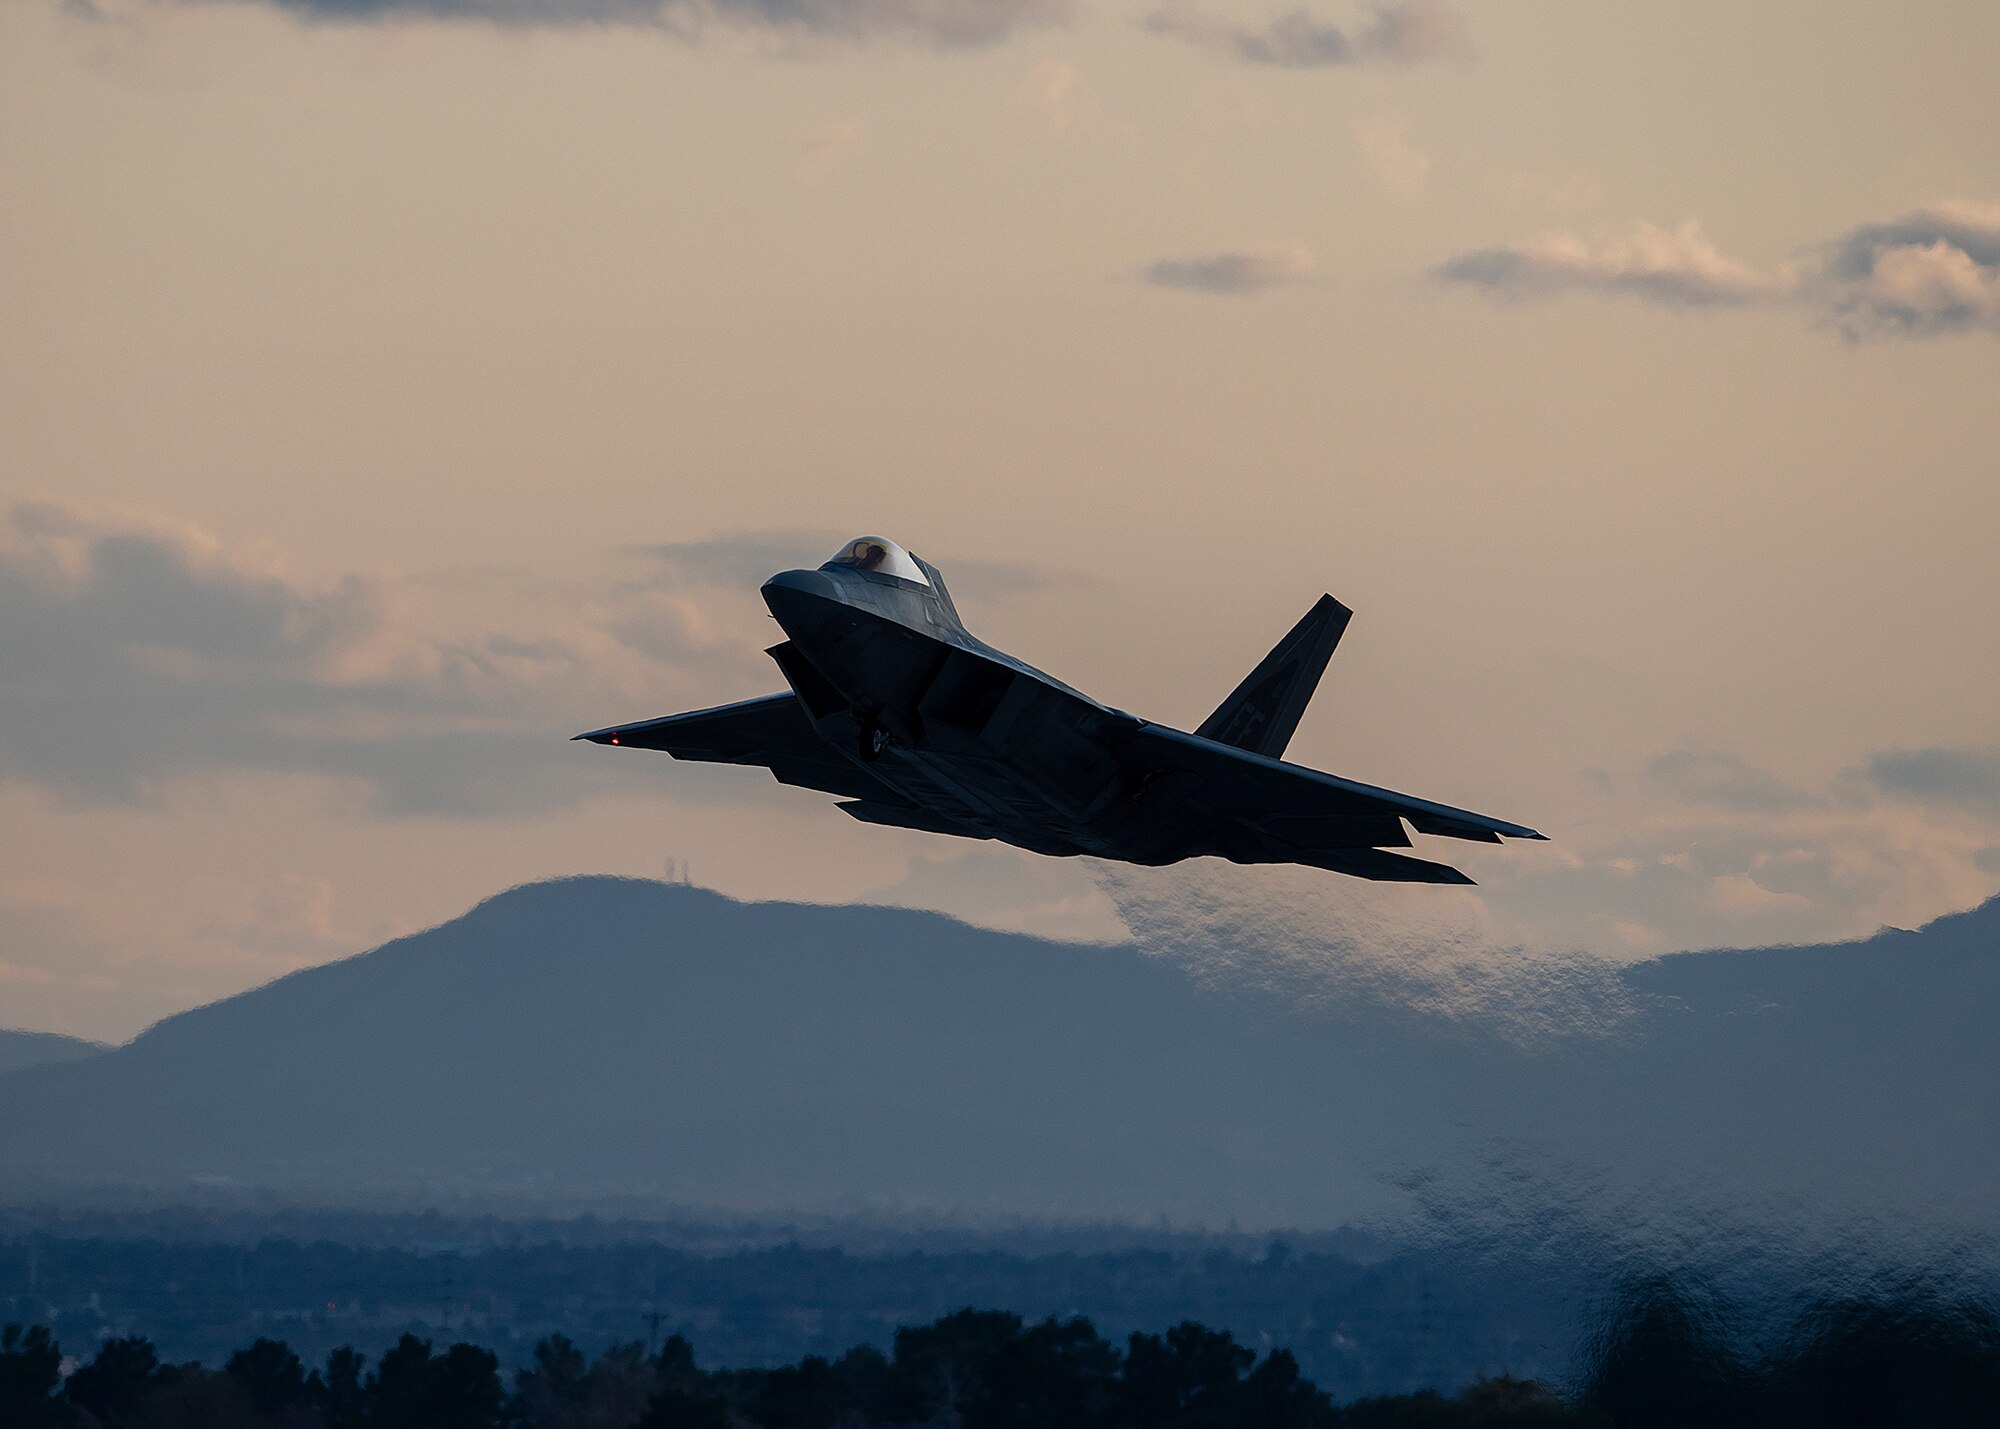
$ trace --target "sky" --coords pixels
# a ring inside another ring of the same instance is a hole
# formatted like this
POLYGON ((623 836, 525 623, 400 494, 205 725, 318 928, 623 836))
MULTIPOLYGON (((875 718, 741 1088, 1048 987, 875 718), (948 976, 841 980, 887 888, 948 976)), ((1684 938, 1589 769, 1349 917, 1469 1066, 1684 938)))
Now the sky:
POLYGON ((0 1024, 122 1040, 161 1016, 440 921, 518 881, 581 872, 690 876, 738 897, 901 902, 1063 938, 1125 936, 1106 870, 869 826, 762 775, 565 742, 575 731, 778 690, 759 581, 877 531, 941 565, 974 632, 1114 705, 1191 729, 1323 590, 1358 613, 1289 755, 1308 764, 1541 828, 1550 844, 1447 850, 1480 884, 1470 915, 1495 946, 1609 957, 1860 935, 1968 908, 2000 889, 2000 349, 2000 9, 1982 0, 1613 6, 1581 0, 1206 5, 1045 0, 0 0, 0 1024))

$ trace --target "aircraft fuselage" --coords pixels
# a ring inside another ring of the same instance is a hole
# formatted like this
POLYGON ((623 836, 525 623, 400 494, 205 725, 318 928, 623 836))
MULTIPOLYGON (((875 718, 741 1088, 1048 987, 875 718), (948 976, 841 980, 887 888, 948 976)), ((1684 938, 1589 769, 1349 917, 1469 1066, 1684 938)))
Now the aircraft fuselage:
MULTIPOLYGON (((764 600, 789 640, 773 653, 822 737, 865 762, 870 773, 925 810, 950 809, 967 831, 1049 854, 1092 854, 1138 862, 1155 861, 1126 780, 1102 746, 1122 728, 1144 724, 971 637, 936 584, 926 587, 873 572, 785 571, 763 585, 764 600)), ((894 814, 882 822, 929 827, 894 814)))
POLYGON ((666 751, 681 759, 764 766, 781 782, 839 795, 841 810, 863 822, 1009 843, 1034 852, 1159 865, 1211 854, 1242 863, 1299 863, 1371 879, 1469 883, 1457 869, 1395 852, 1411 846, 1409 830, 1484 843, 1542 836, 1525 827, 1287 763, 1281 756, 1352 613, 1324 595, 1197 730, 1184 733, 1107 706, 968 633, 937 569, 882 537, 863 537, 818 569, 785 571, 763 584, 762 596, 787 638, 769 651, 790 687, 785 693, 593 731, 580 740, 666 751))

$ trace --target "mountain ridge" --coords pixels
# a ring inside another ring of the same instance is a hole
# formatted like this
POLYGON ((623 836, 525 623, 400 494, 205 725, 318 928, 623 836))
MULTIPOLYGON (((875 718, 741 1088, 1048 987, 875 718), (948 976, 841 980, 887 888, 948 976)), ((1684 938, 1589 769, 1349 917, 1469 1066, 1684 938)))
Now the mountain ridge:
POLYGON ((0 1075, 30 1066, 79 1060, 111 1050, 111 1045, 58 1033, 0 1028, 0 1075))
POLYGON ((120 1049, 0 1076, 0 1178, 150 1187, 234 1184, 292 1196, 623 1195, 724 1211, 1008 1216, 1331 1228, 1408 1208, 1414 1184, 1480 1189, 1499 1147, 1530 1168, 1584 1161, 1642 1185, 1677 1176, 1705 1176, 1743 1197, 1814 1193, 1902 1204, 1938 1185, 1970 1200, 2000 1188, 1993 1138, 1967 1134, 1990 1120, 2000 1084, 1983 1051, 2000 992, 2000 899, 1919 930, 1812 948, 1674 954, 1620 972, 1641 1011, 1618 1032, 1535 1052, 1434 1029, 1406 1008, 1297 1009, 1269 991, 1223 986, 1188 963, 1125 944, 1068 944, 969 926, 938 913, 863 905, 746 903, 690 886, 588 876, 508 889, 441 925, 161 1021, 120 1049), (1864 1153, 1886 1137, 1904 1159, 1885 1169, 1864 1153))

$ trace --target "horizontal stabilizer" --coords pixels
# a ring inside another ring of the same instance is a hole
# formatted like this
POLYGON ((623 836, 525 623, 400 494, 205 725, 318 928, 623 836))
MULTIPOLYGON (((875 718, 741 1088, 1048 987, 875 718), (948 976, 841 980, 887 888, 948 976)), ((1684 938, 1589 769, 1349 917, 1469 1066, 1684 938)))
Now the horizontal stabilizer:
POLYGON ((1283 754, 1353 613, 1330 595, 1324 595, 1235 690, 1195 731, 1201 737, 1275 759, 1283 754))

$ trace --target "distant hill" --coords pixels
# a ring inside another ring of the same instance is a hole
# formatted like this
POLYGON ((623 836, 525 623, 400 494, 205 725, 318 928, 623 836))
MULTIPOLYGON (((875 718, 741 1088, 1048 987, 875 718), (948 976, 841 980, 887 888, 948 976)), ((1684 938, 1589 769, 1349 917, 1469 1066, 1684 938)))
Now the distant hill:
MULTIPOLYGON (((1205 993, 1173 965, 1128 948, 1055 944, 904 909, 739 903, 705 889, 592 877, 515 888, 443 926, 163 1021, 126 1046, 85 1064, 24 1070, 0 1080, 0 1170, 146 1184, 232 1179, 304 1191, 627 1192, 695 1206, 1123 1216, 1230 1214, 1241 1169, 1290 1141, 1344 1052, 1278 1006, 1205 993)), ((1311 1203, 1326 1203, 1328 1176, 1365 1191, 1367 1178, 1313 1154, 1311 1203)))
POLYGON ((109 1045, 51 1033, 22 1031, 0 1028, 0 1074, 35 1065, 71 1062, 107 1051, 109 1045))
POLYGON ((1532 1051, 1405 1016, 1301 1013, 1271 994, 1217 987, 1137 948, 1060 945, 904 909, 739 903, 704 889, 591 877, 515 888, 446 925, 161 1022, 125 1048, 0 1076, 0 1177, 155 1187, 241 1183, 322 1199, 374 1194, 629 1195, 714 1209, 1136 1219, 1328 1227, 1418 1203, 1451 1215, 1529 1196, 1560 1200, 1578 1173, 1607 1196, 1683 1180, 1714 1194, 1990 1213, 2000 1182, 2000 1071, 1988 1035, 2000 1006, 2000 902, 1927 928, 1834 947, 1675 955, 1623 974, 1641 1012, 1613 1035, 1532 1051))

